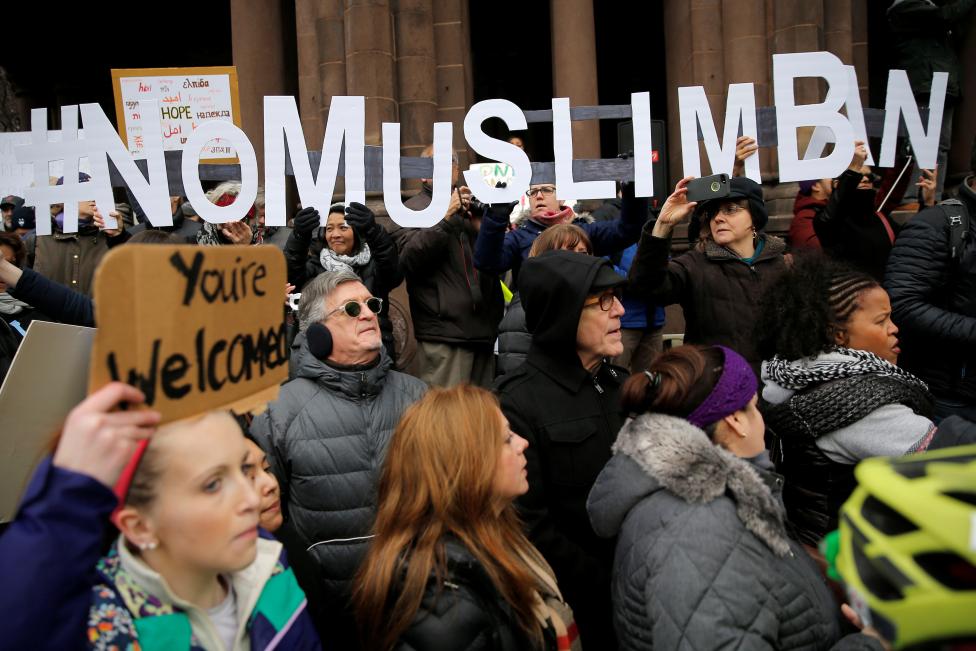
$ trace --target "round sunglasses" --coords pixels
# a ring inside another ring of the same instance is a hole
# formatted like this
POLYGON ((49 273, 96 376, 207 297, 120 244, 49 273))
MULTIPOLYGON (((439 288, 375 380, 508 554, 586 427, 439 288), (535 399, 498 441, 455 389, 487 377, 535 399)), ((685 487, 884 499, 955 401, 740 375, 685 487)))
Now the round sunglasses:
POLYGON ((359 317, 362 311, 363 304, 374 314, 379 314, 382 308, 383 300, 377 297, 370 297, 362 301, 351 300, 336 308, 327 314, 326 319, 338 312, 343 312, 350 317, 354 318, 359 317))

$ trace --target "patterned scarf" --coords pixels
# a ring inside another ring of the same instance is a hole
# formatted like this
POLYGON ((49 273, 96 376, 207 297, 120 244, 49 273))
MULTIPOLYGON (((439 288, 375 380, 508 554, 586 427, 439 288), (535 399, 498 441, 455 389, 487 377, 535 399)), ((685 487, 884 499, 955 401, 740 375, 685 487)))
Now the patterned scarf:
POLYGON ((323 248, 320 254, 320 263, 325 270, 331 272, 346 270, 357 274, 357 269, 363 267, 368 264, 371 258, 371 254, 368 244, 363 241, 359 253, 353 256, 342 255, 335 252, 331 249, 327 247, 323 248))
POLYGON ((917 377, 870 352, 841 347, 837 347, 827 352, 839 354, 853 359, 818 359, 808 364, 800 364, 777 356, 762 363, 762 376, 764 380, 772 380, 784 388, 801 390, 811 385, 839 379, 855 377, 870 374, 893 378, 918 387, 924 391, 928 389, 927 385, 917 377))

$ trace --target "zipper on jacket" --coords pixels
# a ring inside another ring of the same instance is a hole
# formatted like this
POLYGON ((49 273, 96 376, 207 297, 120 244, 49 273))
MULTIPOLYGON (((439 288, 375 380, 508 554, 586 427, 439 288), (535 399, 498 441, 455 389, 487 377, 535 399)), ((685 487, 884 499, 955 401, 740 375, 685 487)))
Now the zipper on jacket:
POLYGON ((362 372, 360 378, 361 376, 361 383, 360 390, 359 394, 361 398, 365 398, 366 396, 367 376, 365 372, 362 372))
POLYGON ((595 374, 592 378, 593 384, 596 390, 600 395, 604 394, 604 391, 600 384, 596 375, 595 374))

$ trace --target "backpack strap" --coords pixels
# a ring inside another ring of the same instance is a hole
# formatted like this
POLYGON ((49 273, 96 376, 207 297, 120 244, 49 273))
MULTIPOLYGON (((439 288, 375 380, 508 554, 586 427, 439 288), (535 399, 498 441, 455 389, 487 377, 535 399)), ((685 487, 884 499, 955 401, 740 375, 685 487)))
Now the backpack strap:
POLYGON ((970 217, 965 205, 958 199, 953 198, 942 201, 939 205, 945 215, 949 232, 949 245, 950 259, 954 265, 961 258, 963 250, 969 238, 970 217))

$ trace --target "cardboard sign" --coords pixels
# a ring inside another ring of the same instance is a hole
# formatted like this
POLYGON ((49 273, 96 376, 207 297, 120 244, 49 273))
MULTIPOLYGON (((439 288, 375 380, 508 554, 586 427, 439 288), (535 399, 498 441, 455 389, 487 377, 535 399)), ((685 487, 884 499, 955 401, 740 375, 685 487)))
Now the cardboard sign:
POLYGON ((32 321, 19 347, 0 391, 0 522, 11 521, 30 476, 43 454, 43 448, 61 426, 68 413, 85 398, 89 360, 95 329, 40 321, 32 321))
MULTIPOLYGON (((144 146, 145 130, 160 128, 165 150, 182 150, 194 129, 205 121, 222 120, 241 126, 237 72, 235 66, 201 68, 121 69, 111 70, 119 130, 131 153, 137 158, 145 157, 144 146), (151 100, 156 104, 146 105, 151 100)), ((236 153, 232 145, 222 139, 207 143, 200 155, 201 163, 231 163, 236 161, 236 153)))
POLYGON ((279 384, 288 378, 288 350, 283 308, 286 274, 282 251, 272 246, 228 246, 210 247, 186 246, 128 246, 115 248, 104 257, 95 275, 97 333, 91 357, 89 389, 90 393, 116 379, 128 383, 144 392, 148 405, 161 412, 163 424, 222 408, 239 413, 262 410, 268 401, 276 400, 279 384))

